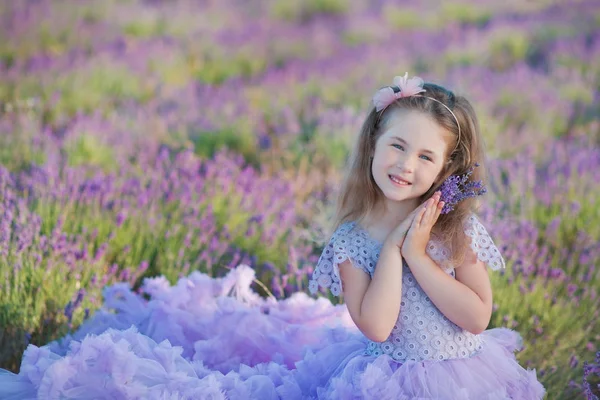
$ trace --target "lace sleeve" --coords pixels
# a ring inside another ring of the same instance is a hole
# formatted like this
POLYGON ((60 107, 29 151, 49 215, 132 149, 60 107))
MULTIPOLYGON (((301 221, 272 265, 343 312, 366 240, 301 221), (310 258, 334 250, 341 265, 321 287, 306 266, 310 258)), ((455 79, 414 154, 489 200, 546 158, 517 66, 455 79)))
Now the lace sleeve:
POLYGON ((353 266, 362 270, 371 276, 374 268, 374 263, 370 259, 365 238, 355 234, 352 230, 353 224, 347 223, 342 225, 336 231, 324 249, 318 261, 309 283, 309 291, 314 294, 321 288, 329 289, 334 296, 339 296, 342 291, 341 282, 338 265, 349 259, 353 266))
POLYGON ((491 238, 486 229, 475 215, 471 215, 467 220, 464 227, 465 234, 471 238, 470 247, 477 256, 477 258, 483 262, 493 270, 498 270, 505 267, 505 262, 498 249, 491 238))

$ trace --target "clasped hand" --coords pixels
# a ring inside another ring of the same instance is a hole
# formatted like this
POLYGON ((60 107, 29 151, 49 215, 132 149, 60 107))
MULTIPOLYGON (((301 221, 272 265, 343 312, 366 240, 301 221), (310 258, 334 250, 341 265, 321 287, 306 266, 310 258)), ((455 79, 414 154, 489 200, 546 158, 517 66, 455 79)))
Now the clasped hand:
POLYGON ((408 260, 417 258, 426 254, 426 246, 430 239, 431 231, 439 216, 444 205, 444 201, 440 201, 441 192, 436 192, 433 196, 417 208, 406 217, 402 223, 389 234, 386 240, 395 244, 400 250, 403 257, 408 260))

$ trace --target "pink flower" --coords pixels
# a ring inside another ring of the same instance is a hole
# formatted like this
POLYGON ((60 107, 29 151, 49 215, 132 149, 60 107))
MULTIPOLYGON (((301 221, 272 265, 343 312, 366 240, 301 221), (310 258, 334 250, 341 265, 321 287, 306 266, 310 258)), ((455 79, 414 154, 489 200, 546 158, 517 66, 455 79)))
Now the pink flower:
POLYGON ((377 111, 380 111, 397 99, 404 97, 408 97, 419 93, 426 92, 423 88, 424 81, 419 77, 408 78, 408 72, 403 76, 396 76, 393 80, 394 86, 385 87, 377 91, 373 97, 373 103, 377 111))
POLYGON ((381 89, 374 95, 373 99, 373 103, 376 109, 376 111, 380 111, 386 107, 398 98, 391 87, 386 87, 381 89))
POLYGON ((394 85, 400 88, 399 98, 403 97, 407 97, 421 93, 426 91, 423 88, 424 82, 421 78, 416 76, 412 78, 408 79, 408 72, 403 77, 399 76, 396 76, 393 81, 394 85))

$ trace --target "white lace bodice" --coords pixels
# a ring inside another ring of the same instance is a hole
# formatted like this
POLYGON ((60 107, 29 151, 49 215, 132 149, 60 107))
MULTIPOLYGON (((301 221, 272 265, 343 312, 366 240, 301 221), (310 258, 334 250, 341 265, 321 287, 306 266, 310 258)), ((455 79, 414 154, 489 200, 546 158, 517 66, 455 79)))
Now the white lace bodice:
MULTIPOLYGON (((403 268, 403 287, 400 313, 388 339, 382 343, 369 341, 366 352, 373 355, 387 354, 397 361, 434 359, 439 360, 470 357, 480 349, 482 343, 480 337, 462 329, 446 318, 432 302, 415 279, 405 262, 403 268)), ((342 290, 338 266, 346 260, 350 260, 353 266, 367 272, 372 279, 382 244, 369 236, 368 232, 355 222, 349 222, 343 224, 338 228, 325 248, 318 262, 308 288, 313 294, 320 288, 329 288, 334 295, 340 295, 342 290)), ((494 270, 503 268, 505 264, 498 250, 486 230, 473 214, 465 224, 465 232, 471 239, 471 248, 480 260, 494 270)), ((450 250, 438 241, 430 240, 426 249, 429 256, 449 275, 454 276, 454 266, 449 263, 450 250)))

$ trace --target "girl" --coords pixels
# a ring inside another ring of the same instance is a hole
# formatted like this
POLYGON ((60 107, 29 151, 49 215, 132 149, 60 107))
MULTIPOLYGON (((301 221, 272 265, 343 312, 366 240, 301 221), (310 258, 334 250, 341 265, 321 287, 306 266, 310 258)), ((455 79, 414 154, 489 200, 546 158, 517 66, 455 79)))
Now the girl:
POLYGON ((297 379, 306 394, 327 399, 541 399, 545 392, 534 371, 526 370, 516 362, 513 352, 520 347, 520 336, 516 332, 501 328, 486 330, 492 311, 492 294, 486 266, 494 270, 504 267, 504 261, 486 230, 473 213, 475 199, 467 193, 451 193, 449 182, 471 179, 470 188, 482 172, 484 156, 480 130, 474 110, 467 100, 442 87, 405 76, 394 78, 394 85, 378 90, 373 99, 374 106, 363 125, 352 164, 339 200, 337 227, 318 262, 310 283, 311 292, 324 287, 336 295, 342 294, 352 319, 365 337, 335 344, 297 363, 297 379))
POLYGON ((225 278, 214 278, 195 272, 171 288, 163 277, 144 281, 143 294, 132 293, 124 283, 104 290, 106 310, 98 310, 74 335, 42 347, 28 346, 18 375, 0 370, 0 399, 195 399, 269 400, 342 399, 541 399, 544 392, 533 371, 527 371, 517 364, 513 353, 519 346, 519 334, 507 329, 484 330, 490 319, 492 299, 486 266, 497 270, 505 265, 497 249, 473 212, 473 194, 460 189, 474 190, 483 167, 472 169, 476 162, 484 162, 479 130, 473 110, 467 101, 438 86, 405 77, 378 92, 359 139, 358 150, 341 197, 338 226, 318 262, 310 284, 313 292, 322 287, 343 295, 347 306, 334 306, 322 299, 316 301, 301 293, 280 301, 264 300, 249 289, 255 272, 248 266, 240 266, 225 278))

